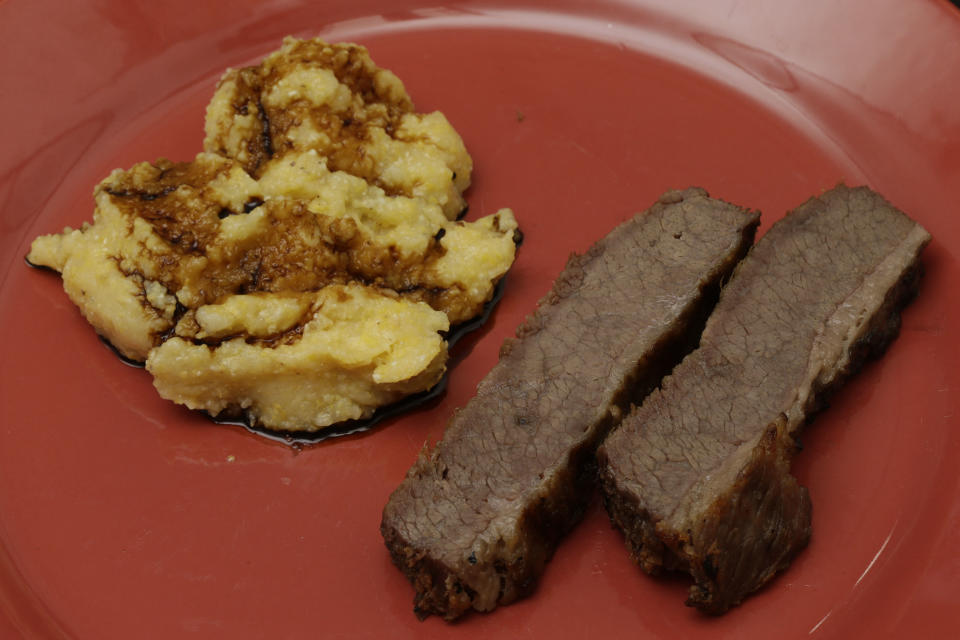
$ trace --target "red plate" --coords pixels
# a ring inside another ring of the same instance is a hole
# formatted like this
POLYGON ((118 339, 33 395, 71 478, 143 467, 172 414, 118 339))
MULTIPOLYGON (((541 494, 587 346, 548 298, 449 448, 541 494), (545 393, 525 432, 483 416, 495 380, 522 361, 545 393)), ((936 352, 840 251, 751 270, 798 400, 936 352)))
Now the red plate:
POLYGON ((761 2, 675 0, 484 3, 226 1, 149 3, 0 1, 0 121, 4 130, 0 180, 0 635, 48 638, 582 637, 708 638, 942 636, 956 632, 960 586, 960 433, 957 414, 960 226, 956 215, 960 167, 960 14, 944 1, 761 2), (814 540, 788 571, 741 607, 716 620, 683 607, 684 579, 651 579, 633 566, 598 504, 559 549, 532 598, 452 626, 434 618, 419 623, 411 613, 412 588, 391 564, 378 532, 381 508, 425 441, 433 441, 495 360, 498 347, 550 286, 569 252, 582 249, 668 188, 700 184, 719 197, 764 210, 764 230, 785 211, 840 181, 869 184, 925 225, 935 237, 925 255, 928 275, 892 349, 847 386, 809 430, 794 469, 813 494, 814 540), (403 79, 421 110, 442 109, 465 138, 478 169, 469 197, 473 217, 511 205, 527 235, 503 299, 486 330, 457 346, 458 362, 443 400, 370 433, 296 451, 232 427, 220 426, 158 398, 146 373, 126 366, 101 344, 50 274, 26 268, 22 259, 32 238, 91 218, 93 186, 112 169, 161 156, 187 160, 201 148, 203 111, 218 76, 227 66, 247 64, 278 46, 284 34, 356 40, 403 79))

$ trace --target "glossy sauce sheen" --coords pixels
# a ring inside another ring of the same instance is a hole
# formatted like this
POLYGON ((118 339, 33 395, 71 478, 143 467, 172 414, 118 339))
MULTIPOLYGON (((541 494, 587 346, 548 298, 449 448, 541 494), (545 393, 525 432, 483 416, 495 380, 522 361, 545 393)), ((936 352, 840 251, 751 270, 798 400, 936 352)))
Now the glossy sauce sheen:
MULTIPOLYGON (((318 443, 329 439, 361 433, 372 429, 381 423, 398 417, 408 412, 429 404, 440 397, 445 392, 451 372, 452 365, 442 379, 428 390, 407 397, 397 402, 377 409, 369 418, 349 421, 310 433, 265 429, 248 420, 231 418, 230 416, 208 416, 216 423, 242 426, 260 436, 285 443, 300 449, 305 445, 318 443)), ((480 329, 489 318, 502 297, 506 281, 506 277, 497 284, 492 298, 484 306, 482 313, 472 320, 452 327, 446 334, 446 340, 453 362, 459 360, 455 344, 469 334, 480 329)), ((142 366, 126 359, 121 354, 116 353, 122 360, 135 366, 142 366)))
POLYGON ((473 163, 459 135, 441 112, 417 113, 402 83, 392 72, 378 67, 360 45, 288 38, 257 65, 224 72, 206 109, 204 149, 192 162, 155 161, 112 172, 95 189, 93 223, 36 238, 27 260, 60 271, 65 291, 92 326, 126 358, 144 361, 160 396, 216 416, 240 417, 267 430, 312 432, 335 424, 370 418, 376 409, 434 388, 446 371, 447 345, 441 334, 480 315, 496 284, 514 262, 519 233, 511 210, 501 209, 474 222, 456 219, 465 209, 461 191, 469 186, 473 163))

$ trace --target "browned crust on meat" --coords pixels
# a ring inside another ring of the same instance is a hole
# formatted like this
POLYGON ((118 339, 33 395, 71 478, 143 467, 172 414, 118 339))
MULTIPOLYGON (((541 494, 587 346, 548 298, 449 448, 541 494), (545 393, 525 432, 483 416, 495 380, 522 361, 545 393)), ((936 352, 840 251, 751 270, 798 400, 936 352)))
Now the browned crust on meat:
MULTIPOLYGON (((593 454, 596 442, 578 448, 571 453, 569 463, 556 478, 548 492, 550 499, 544 499, 529 506, 522 517, 525 536, 517 551, 502 554, 494 567, 501 581, 497 605, 506 605, 532 593, 544 568, 559 541, 582 517, 595 484, 596 466, 593 454)), ((474 606, 475 593, 460 576, 460 571, 431 556, 428 551, 411 545, 397 529, 383 523, 381 531, 393 562, 414 585, 414 612, 420 620, 434 614, 452 622, 474 606)), ((436 462, 425 457, 427 465, 436 462)))
MULTIPOLYGON (((598 453, 600 482, 604 503, 614 526, 623 533, 631 559, 647 573, 655 576, 663 569, 689 572, 694 580, 686 604, 712 615, 722 614, 765 585, 807 545, 811 535, 811 502, 807 491, 790 473, 791 460, 798 450, 795 433, 790 433, 782 419, 768 426, 750 454, 748 463, 740 470, 730 491, 718 497, 704 513, 699 528, 694 531, 678 531, 667 528, 644 509, 633 492, 624 489, 608 466, 606 451, 601 447, 598 453), (744 532, 745 523, 760 523, 754 529, 744 532)), ((885 297, 883 302, 863 325, 850 347, 848 363, 828 385, 814 388, 804 408, 808 423, 826 406, 828 400, 868 359, 880 356, 898 334, 903 310, 917 294, 922 271, 918 252, 916 257, 885 297)))
MULTIPOLYGON (((738 246, 705 279, 699 300, 684 311, 674 324, 623 379, 601 423, 593 426, 592 436, 570 451, 560 469, 537 500, 526 504, 517 527, 521 539, 499 547, 488 558, 466 557, 465 562, 472 566, 488 563, 500 581, 494 606, 505 605, 531 593, 559 540, 581 519, 596 483, 596 447, 605 435, 619 421, 632 402, 637 402, 651 390, 676 362, 692 349, 718 296, 721 285, 750 247, 759 221, 755 213, 742 227, 738 246)), ((469 586, 464 567, 451 565, 406 538, 388 512, 388 503, 381 526, 381 532, 394 563, 412 583, 415 590, 414 611, 421 619, 433 614, 452 621, 471 609, 486 611, 493 607, 477 605, 477 592, 469 586)), ((583 255, 573 255, 547 295, 541 299, 536 310, 517 329, 516 338, 507 338, 501 349, 501 362, 526 340, 544 329, 557 305, 580 288, 591 262, 604 253, 605 238, 583 255)), ((447 471, 435 448, 432 453, 424 449, 408 474, 405 483, 446 478, 447 471)), ((651 208, 651 213, 687 197, 706 195, 700 188, 681 192, 670 192, 651 208)))

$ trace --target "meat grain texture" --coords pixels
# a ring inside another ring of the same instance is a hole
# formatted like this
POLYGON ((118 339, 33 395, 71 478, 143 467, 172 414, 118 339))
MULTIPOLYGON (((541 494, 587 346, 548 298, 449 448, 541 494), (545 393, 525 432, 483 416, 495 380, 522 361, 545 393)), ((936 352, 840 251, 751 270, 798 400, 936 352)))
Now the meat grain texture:
POLYGON ((773 226, 738 267, 706 325, 699 348, 688 356, 608 438, 598 452, 604 500, 615 526, 624 532, 632 558, 649 574, 665 568, 689 572, 694 580, 687 603, 709 613, 720 614, 766 583, 806 545, 811 534, 811 503, 808 493, 789 472, 797 434, 821 405, 824 397, 860 366, 866 356, 880 353, 899 332, 899 312, 916 291, 920 271, 918 257, 930 238, 925 230, 870 189, 840 186, 807 202, 773 226))
POLYGON ((594 449, 631 403, 646 394, 693 345, 719 289, 719 285, 750 246, 759 216, 709 197, 701 188, 665 194, 652 208, 619 226, 582 256, 574 255, 534 313, 502 347, 500 360, 480 384, 475 397, 453 417, 440 443, 431 451, 424 450, 384 509, 381 531, 393 560, 415 586, 415 611, 421 618, 435 613, 450 621, 469 610, 488 611, 531 593, 559 539, 580 519, 595 482, 594 449))

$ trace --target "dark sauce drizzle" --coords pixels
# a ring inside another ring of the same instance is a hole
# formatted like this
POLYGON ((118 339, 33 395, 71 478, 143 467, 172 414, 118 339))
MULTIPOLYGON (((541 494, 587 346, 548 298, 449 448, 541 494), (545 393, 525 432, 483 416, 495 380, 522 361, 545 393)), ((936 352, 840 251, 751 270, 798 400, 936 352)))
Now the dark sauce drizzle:
MULTIPOLYGON (((214 423, 240 426, 257 435, 272 440, 284 443, 296 448, 343 436, 351 435, 370 430, 383 421, 410 411, 440 397, 445 392, 450 372, 449 368, 438 383, 428 390, 408 396, 396 402, 379 408, 368 418, 341 422, 312 432, 272 430, 257 425, 250 420, 248 416, 214 416, 207 414, 214 423)), ((487 322, 503 294, 506 276, 497 283, 492 297, 484 306, 482 312, 475 318, 450 328, 445 336, 449 351, 463 337, 479 328, 487 322)), ((454 362, 452 357, 448 362, 454 362)))
MULTIPOLYGON (((298 450, 304 446, 335 438, 369 431, 383 421, 410 411, 440 397, 446 390, 450 369, 448 368, 441 379, 430 389, 406 397, 397 402, 379 408, 368 418, 341 422, 312 432, 273 430, 257 425, 247 415, 237 416, 212 415, 206 412, 199 412, 218 424, 241 426, 250 432, 264 438, 286 444, 298 450)), ((496 285, 492 296, 477 317, 452 327, 445 334, 449 352, 460 339, 486 324, 503 295, 506 275, 496 285)), ((123 355, 105 337, 98 335, 99 339, 125 364, 137 368, 144 368, 144 362, 131 359, 123 355)), ((25 258, 26 264, 35 269, 57 273, 54 269, 32 263, 25 258)), ((514 235, 514 241, 518 248, 524 238, 518 229, 514 235)), ((451 357, 448 361, 452 365, 456 360, 451 357)))
POLYGON ((125 364, 132 367, 141 369, 145 368, 145 362, 129 358, 121 353, 111 342, 101 335, 97 334, 102 344, 103 344, 119 359, 125 364))
MULTIPOLYGON (((259 426, 246 415, 241 416, 220 414, 214 415, 202 411, 198 411, 216 424, 239 426, 258 436, 286 444, 298 449, 305 445, 318 443, 330 439, 364 432, 372 429, 382 421, 401 415, 426 404, 443 395, 446 389, 450 368, 437 383, 429 389, 406 397, 396 402, 379 408, 368 418, 341 422, 312 432, 275 430, 259 426)), ((481 314, 471 320, 450 328, 445 336, 449 351, 463 337, 479 328, 486 323, 503 294, 505 277, 496 285, 492 298, 484 306, 481 314)), ((114 355, 126 365, 143 369, 146 363, 128 358, 122 354, 103 336, 98 335, 101 342, 112 351, 114 355)), ((447 362, 452 363, 456 360, 451 357, 447 362)))

